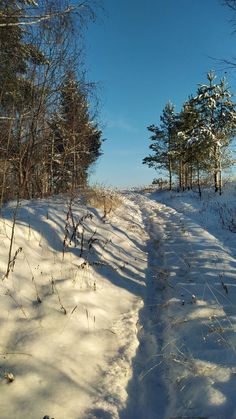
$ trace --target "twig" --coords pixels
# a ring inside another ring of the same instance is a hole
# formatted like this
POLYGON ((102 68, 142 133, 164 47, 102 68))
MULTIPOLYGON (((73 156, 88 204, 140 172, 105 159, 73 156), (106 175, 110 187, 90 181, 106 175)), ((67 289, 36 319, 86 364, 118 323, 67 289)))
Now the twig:
POLYGON ((52 286, 52 290, 56 292, 60 306, 61 309, 66 316, 67 312, 65 308, 62 303, 60 296, 55 284, 54 280, 52 278, 51 282, 52 286))
POLYGON ((22 251, 22 249, 20 246, 19 248, 16 252, 12 260, 12 251, 14 235, 16 222, 17 213, 19 206, 19 198, 18 198, 16 207, 15 207, 13 219, 12 231, 11 234, 9 251, 8 256, 8 260, 7 269, 5 274, 2 279, 3 280, 6 278, 8 278, 10 272, 14 267, 16 259, 17 256, 20 251, 22 251))
POLYGON ((18 303, 18 302, 15 298, 11 293, 9 289, 8 289, 5 294, 6 295, 10 297, 14 302, 19 309, 20 309, 23 314, 26 319, 27 317, 27 316, 22 305, 18 303))

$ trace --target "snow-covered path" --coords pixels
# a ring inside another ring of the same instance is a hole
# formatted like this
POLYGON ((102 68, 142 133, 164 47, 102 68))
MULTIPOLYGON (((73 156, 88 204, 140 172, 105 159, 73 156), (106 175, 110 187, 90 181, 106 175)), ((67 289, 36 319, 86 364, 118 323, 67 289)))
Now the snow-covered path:
MULTIPOLYGON (((127 406, 119 415, 123 419, 195 418, 236 418, 236 411, 234 391, 236 383, 236 353, 235 342, 236 320, 235 293, 236 261, 231 248, 208 232, 206 228, 188 217, 183 213, 140 194, 132 194, 131 198, 141 209, 145 225, 150 238, 148 244, 148 265, 146 281, 146 294, 144 298, 144 307, 140 313, 139 336, 140 345, 133 363, 133 377, 129 384, 128 391, 129 396, 127 406)), ((222 239, 226 237, 222 233, 222 239)))
POLYGON ((81 226, 75 241, 70 234, 74 231, 68 223, 68 200, 64 197, 53 197, 47 200, 23 202, 17 212, 11 268, 8 278, 3 278, 6 271, 12 222, 12 203, 6 208, 0 222, 0 273, 2 279, 0 289, 1 312, 0 317, 0 419, 42 419, 46 417, 61 419, 173 419, 181 418, 236 419, 236 405, 234 399, 236 383, 236 239, 235 192, 234 187, 229 197, 207 196, 201 202, 195 194, 124 192, 119 207, 104 221, 103 210, 85 206, 79 198, 74 200, 72 209, 74 225, 81 226))
POLYGON ((147 244, 148 264, 146 274, 146 290, 144 296, 144 308, 140 311, 139 322, 139 331, 138 335, 139 341, 139 346, 133 364, 133 377, 128 387, 129 400, 125 409, 120 415, 121 419, 136 418, 163 418, 167 399, 165 384, 162 379, 164 375, 157 355, 162 351, 163 324, 159 308, 163 302, 163 295, 160 291, 160 287, 155 278, 164 273, 161 267, 164 263, 164 254, 160 246, 162 232, 156 220, 156 214, 159 206, 156 202, 152 202, 140 194, 132 194, 130 197, 140 209, 143 216, 144 225, 149 237, 147 244))

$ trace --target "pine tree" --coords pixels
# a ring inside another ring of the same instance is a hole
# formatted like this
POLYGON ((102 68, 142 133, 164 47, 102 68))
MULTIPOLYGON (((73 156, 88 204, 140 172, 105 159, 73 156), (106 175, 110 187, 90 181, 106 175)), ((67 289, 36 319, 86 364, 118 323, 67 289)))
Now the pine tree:
POLYGON ((177 124, 176 128, 177 132, 177 147, 179 159, 179 185, 180 189, 184 189, 187 187, 192 190, 193 182, 197 172, 197 182, 199 190, 199 194, 201 193, 200 188, 200 170, 207 171, 208 167, 205 161, 201 143, 197 141, 195 134, 196 127, 198 126, 199 120, 199 115, 191 99, 185 102, 183 107, 177 118, 177 124))
POLYGON ((209 72, 207 76, 209 83, 208 85, 201 85, 198 90, 197 96, 192 99, 191 103, 194 107, 198 115, 198 120, 197 124, 193 129, 190 135, 195 142, 198 148, 202 148, 202 156, 201 160, 207 162, 214 174, 214 183, 215 191, 221 193, 222 187, 222 165, 225 158, 229 164, 229 161, 227 151, 230 144, 231 143, 236 132, 236 117, 235 106, 231 99, 232 94, 230 92, 224 79, 221 80, 219 84, 213 84, 215 77, 214 72, 209 72))
POLYGON ((229 151, 229 147, 236 133, 236 116, 235 105, 231 99, 232 95, 224 78, 218 84, 214 84, 215 76, 214 72, 210 71, 207 76, 208 84, 200 85, 196 97, 190 97, 185 103, 180 113, 176 114, 172 105, 168 103, 162 112, 160 127, 153 125, 147 128, 154 134, 151 137, 152 143, 149 148, 154 152, 144 159, 143 163, 151 167, 158 169, 166 169, 169 173, 169 182, 171 190, 173 175, 179 179, 179 189, 185 189, 186 188, 191 189, 196 178, 200 196, 201 194, 201 173, 208 174, 213 172, 215 191, 221 194, 222 190, 222 171, 224 167, 228 167, 234 163, 229 151))
MULTIPOLYGON (((0 27, 0 84, 1 86, 0 103, 2 111, 9 112, 9 108, 11 111, 13 104, 15 109, 17 109, 22 106, 22 103, 29 103, 32 98, 33 93, 32 89, 32 85, 26 76, 30 65, 35 64, 43 64, 45 60, 44 56, 37 46, 30 42, 29 37, 29 33, 20 26, 8 26, 4 27, 0 27)), ((12 23, 18 23, 22 14, 26 13, 25 6, 34 3, 29 1, 2 0, 0 3, 0 22, 7 23, 10 17, 12 23), (20 3, 22 7, 18 7, 20 3)))
POLYGON ((82 83, 77 82, 74 72, 67 72, 60 94, 60 108, 49 123, 51 131, 50 144, 50 157, 51 187, 56 192, 68 190, 68 188, 72 189, 83 186, 87 183, 88 171, 90 167, 97 159, 101 153, 101 131, 97 128, 97 124, 92 122, 90 118, 87 98, 82 83))
POLYGON ((38 83, 32 76, 33 72, 37 66, 42 66, 46 63, 44 55, 40 50, 37 45, 32 42, 30 33, 18 25, 21 16, 26 13, 27 6, 35 4, 31 1, 2 0, 0 3, 0 23, 5 25, 0 27, 0 131, 1 135, 0 154, 0 158, 2 162, 2 169, 0 174, 1 188, 1 206, 3 202, 7 182, 13 183, 14 187, 8 189, 13 195, 18 194, 20 189, 22 190, 22 195, 29 197, 27 181, 29 165, 32 155, 32 149, 34 134, 33 110, 38 97, 40 94, 38 83), (9 22, 16 25, 9 25, 9 22))
POLYGON ((172 182, 175 158, 176 148, 176 128, 175 121, 176 116, 174 111, 174 107, 169 101, 164 109, 162 114, 160 118, 160 127, 153 125, 149 126, 148 130, 154 134, 150 138, 152 144, 148 147, 152 150, 153 154, 151 154, 147 157, 143 159, 143 164, 146 164, 150 167, 157 169, 164 169, 168 171, 169 177, 169 189, 172 190, 172 182))

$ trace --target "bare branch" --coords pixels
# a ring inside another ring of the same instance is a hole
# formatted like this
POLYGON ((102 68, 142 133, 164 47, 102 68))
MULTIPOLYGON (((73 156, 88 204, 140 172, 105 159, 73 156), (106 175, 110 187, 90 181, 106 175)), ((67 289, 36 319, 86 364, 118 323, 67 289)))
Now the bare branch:
POLYGON ((224 0, 223 5, 225 5, 232 9, 232 10, 236 11, 236 0, 224 0))
MULTIPOLYGON (((79 9, 86 8, 88 8, 85 1, 75 6, 69 6, 65 9, 62 11, 55 12, 40 16, 30 16, 26 15, 24 16, 20 16, 21 19, 31 19, 30 21, 26 21, 8 22, 0 23, 0 27, 1 27, 23 26, 37 24, 43 21, 49 20, 55 17, 59 17, 74 12, 79 9)), ((7 19, 5 18, 11 19, 15 17, 13 16, 9 16, 0 14, 0 19, 2 18, 7 19)))

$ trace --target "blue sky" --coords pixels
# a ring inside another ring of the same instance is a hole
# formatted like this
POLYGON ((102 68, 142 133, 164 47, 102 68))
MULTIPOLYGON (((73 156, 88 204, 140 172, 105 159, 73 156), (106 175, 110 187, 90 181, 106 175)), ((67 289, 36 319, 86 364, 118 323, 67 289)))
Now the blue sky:
POLYGON ((104 125, 103 132, 107 140, 103 146, 103 154, 96 166, 90 181, 118 187, 150 184, 157 173, 142 164, 142 159, 148 154, 149 136, 146 127, 153 123, 159 124, 160 113, 169 99, 175 104, 177 112, 190 94, 195 92, 198 83, 205 82, 206 72, 213 68, 220 77, 226 72, 232 91, 236 93, 236 69, 232 71, 225 68, 212 58, 223 58, 230 59, 236 55, 236 34, 232 36, 231 11, 222 5, 221 0, 103 0, 104 10, 99 12, 98 21, 89 26, 86 36, 86 63, 89 79, 99 83, 100 111, 100 118, 104 125))

